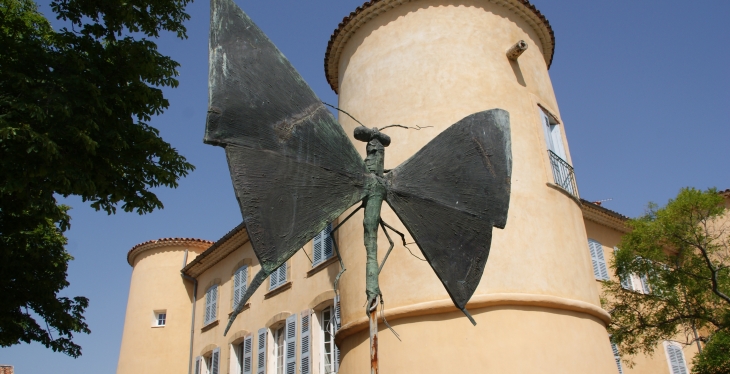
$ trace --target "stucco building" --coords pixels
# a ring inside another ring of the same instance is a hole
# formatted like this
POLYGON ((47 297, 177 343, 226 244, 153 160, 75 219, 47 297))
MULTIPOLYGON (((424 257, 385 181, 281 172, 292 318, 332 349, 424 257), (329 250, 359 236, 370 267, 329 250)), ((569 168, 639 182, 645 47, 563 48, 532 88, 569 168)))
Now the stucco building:
MULTIPOLYGON (((374 0, 364 4, 342 21, 329 42, 324 67, 331 87, 339 94, 339 105, 364 123, 380 127, 393 123, 427 127, 419 131, 393 132, 385 169, 399 165, 447 127, 471 113, 498 107, 510 112, 513 162, 512 191, 508 223, 504 230, 494 230, 490 257, 480 284, 467 307, 479 325, 474 327, 454 306, 430 266, 398 242, 379 278, 385 301, 385 317, 402 338, 401 342, 386 329, 380 333, 380 367, 383 373, 428 373, 435 372, 493 373, 683 373, 695 352, 692 347, 669 345, 650 358, 640 359, 633 370, 619 367, 605 328, 611 316, 599 306, 600 280, 611 276, 605 266, 623 232, 625 217, 579 198, 566 135, 571 127, 562 121, 548 72, 556 41, 546 18, 526 0, 374 0), (528 46, 520 56, 509 58, 507 51, 522 41, 528 46)), ((347 269, 340 282, 340 301, 336 300, 332 282, 341 267, 325 234, 317 237, 293 257, 255 294, 226 337, 222 336, 229 314, 259 265, 242 224, 214 243, 195 239, 164 239, 140 244, 129 251, 128 260, 133 270, 118 369, 119 374, 148 372, 241 373, 364 373, 369 371, 368 322, 363 309, 365 283, 361 211, 337 231, 335 236, 347 269)), ((407 232, 386 204, 381 217, 402 232, 407 232)), ((351 137, 356 123, 344 116, 340 122, 351 137)), ((387 249, 387 239, 380 233, 379 246, 387 249)))

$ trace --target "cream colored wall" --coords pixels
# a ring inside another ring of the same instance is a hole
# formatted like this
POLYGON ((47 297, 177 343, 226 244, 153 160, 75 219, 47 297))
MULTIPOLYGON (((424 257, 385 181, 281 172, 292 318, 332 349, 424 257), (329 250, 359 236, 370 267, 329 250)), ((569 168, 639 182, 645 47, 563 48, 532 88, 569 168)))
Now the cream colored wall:
MULTIPOLYGON (((250 307, 240 314, 225 337, 223 333, 228 322, 228 317, 232 310, 232 276, 241 260, 250 261, 248 283, 261 268, 249 242, 245 244, 211 267, 198 277, 200 288, 197 296, 194 344, 193 352, 195 356, 206 354, 214 347, 221 347, 221 373, 230 373, 231 351, 231 344, 239 344, 246 335, 254 334, 254 348, 258 343, 256 335, 260 328, 275 328, 283 324, 287 316, 300 313, 308 309, 313 309, 317 312, 333 303, 334 294, 332 290, 334 278, 339 270, 339 264, 335 262, 316 268, 313 274, 310 259, 312 255, 312 245, 310 241, 305 247, 306 254, 301 250, 288 261, 288 279, 291 284, 290 288, 278 293, 269 291, 268 279, 250 299, 250 307), (212 323, 213 328, 204 328, 203 323, 205 311, 205 293, 208 287, 215 282, 219 284, 219 297, 217 321, 212 323)), ((267 373, 274 373, 272 364, 273 350, 271 329, 268 330, 267 359, 267 373)), ((315 353, 319 352, 320 337, 318 332, 319 324, 315 322, 312 327, 313 347, 315 353)), ((313 354, 314 373, 318 373, 319 355, 313 354)), ((297 321, 297 340, 300 334, 300 320, 298 316, 297 321)), ((299 339, 297 341, 297 361, 300 354, 299 339)), ((255 347, 253 365, 258 364, 255 347)))
MULTIPOLYGON (((611 280, 618 282, 619 280, 610 267, 614 254, 614 247, 618 246, 621 240, 622 234, 614 229, 605 226, 590 220, 585 220, 586 233, 588 237, 597 241, 602 245, 605 260, 609 269, 611 280)), ((653 356, 639 355, 633 358, 634 366, 630 368, 626 364, 622 363, 625 374, 648 374, 671 373, 668 362, 665 348, 663 344, 656 346, 653 356)), ((682 345, 685 361, 689 371, 692 367, 692 358, 698 353, 696 345, 682 345)), ((602 289, 602 283, 596 279, 595 284, 596 288, 600 293, 602 289)), ((676 341, 686 341, 685 336, 677 336, 676 341)))
POLYGON ((190 330, 192 291, 192 283, 182 281, 180 273, 183 263, 186 247, 189 251, 188 262, 203 250, 198 247, 187 247, 180 245, 171 245, 147 250, 136 256, 132 273, 121 346, 117 370, 117 374, 160 373, 187 373, 190 330), (165 327, 153 327, 155 310, 167 310, 167 318, 165 327))
MULTIPOLYGON (((385 130, 394 140, 386 152, 386 170, 397 166, 447 127, 473 112, 496 108, 508 110, 511 118, 513 163, 512 192, 508 222, 505 230, 494 229, 491 254, 481 282, 472 300, 496 295, 503 298, 504 307, 516 312, 525 307, 508 306, 511 297, 518 304, 516 294, 530 298, 553 297, 562 302, 584 305, 582 314, 567 317, 562 309, 538 310, 523 313, 527 325, 540 323, 581 336, 555 344, 555 337, 522 328, 522 323, 508 317, 509 313, 492 313, 468 307, 481 323, 475 328, 460 314, 448 314, 447 323, 428 323, 443 320, 444 315, 434 315, 423 321, 412 318, 402 320, 404 343, 391 344, 390 333, 382 333, 383 360, 408 355, 416 365, 408 372, 428 372, 432 354, 444 341, 423 341, 411 328, 417 326, 449 339, 477 335, 496 339, 486 347, 500 346, 502 351, 526 353, 525 347, 541 347, 542 353, 530 359, 520 358, 521 372, 544 372, 546 367, 554 367, 556 372, 615 373, 615 367, 603 322, 586 311, 599 306, 598 292, 594 286, 589 254, 585 249, 587 240, 579 204, 563 191, 547 186, 552 180, 538 106, 542 105, 559 119, 560 115, 544 59, 534 31, 528 24, 505 8, 486 1, 448 1, 422 0, 409 2, 382 13, 359 29, 345 46, 339 66, 339 106, 367 125, 381 127, 394 123, 410 126, 434 126, 420 131, 396 129, 385 130), (506 58, 505 51, 519 40, 526 40, 530 47, 514 64, 506 58), (494 326, 500 326, 499 336, 488 333, 494 326), (557 360, 552 358, 569 356, 573 359, 557 360)), ((367 371, 367 344, 360 333, 347 337, 348 332, 363 328, 364 278, 362 232, 362 214, 358 214, 344 226, 340 241, 347 270, 342 280, 344 337, 346 352, 343 358, 343 372, 356 373, 367 371)), ((387 309, 420 305, 424 314, 442 312, 443 308, 429 309, 429 302, 451 303, 446 292, 428 265, 412 257, 398 244, 381 274, 381 285, 387 309)), ((459 347, 448 360, 463 365, 477 356, 489 355, 490 350, 478 345, 455 344, 459 347)), ((406 232, 389 207, 384 207, 382 218, 402 231, 406 232)), ((351 134, 356 124, 346 116, 340 116, 346 132, 351 134)), ((491 365, 508 365, 508 361, 494 356, 491 365)), ((381 234, 378 247, 387 248, 385 237, 381 234)), ((353 140, 353 144, 364 154, 364 144, 353 140)), ((477 365, 463 372, 481 372, 477 365)))

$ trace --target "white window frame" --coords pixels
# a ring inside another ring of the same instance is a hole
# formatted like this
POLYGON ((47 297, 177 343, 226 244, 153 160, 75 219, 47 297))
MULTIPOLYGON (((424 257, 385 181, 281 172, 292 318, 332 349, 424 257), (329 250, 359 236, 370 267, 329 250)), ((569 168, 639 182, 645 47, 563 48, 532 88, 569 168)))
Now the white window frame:
POLYGON ((270 282, 269 290, 272 290, 276 288, 281 286, 287 282, 288 271, 288 267, 286 261, 281 266, 272 272, 269 278, 270 282))
POLYGON ((594 239, 588 238, 588 247, 591 258, 594 275, 596 280, 608 280, 610 279, 602 244, 594 239))
POLYGON ((285 364, 286 357, 285 353, 286 347, 286 325, 284 324, 272 330, 273 366, 273 370, 275 374, 284 374, 286 365, 285 364))
POLYGON ((235 309, 241 299, 244 295, 247 289, 248 273, 248 265, 243 265, 237 269, 234 273, 233 280, 233 296, 232 309, 235 309))
POLYGON ((548 150, 553 152, 567 163, 570 164, 567 159, 567 154, 563 142, 561 127, 559 123, 548 113, 541 107, 539 109, 546 142, 548 150))
POLYGON ((329 306, 319 312, 320 329, 319 350, 320 373, 327 374, 337 374, 337 367, 336 362, 337 358, 335 341, 334 337, 337 330, 337 325, 335 315, 335 306, 329 306))
POLYGON ((206 291, 205 302, 204 326, 215 321, 217 318, 217 312, 218 290, 218 284, 212 286, 206 291))
POLYGON ((153 313, 154 317, 152 327, 165 327, 166 325, 167 318, 167 314, 166 310, 155 310, 153 313))
MULTIPOLYGON (((644 294, 651 294, 651 289, 648 283, 648 279, 646 275, 640 276, 635 273, 631 273, 628 278, 623 277, 619 277, 621 285, 624 289, 644 294)), ((614 253, 620 249, 614 246, 614 253)))
POLYGON ((689 374, 689 370, 687 368, 686 361, 684 355, 683 350, 680 344, 674 342, 666 341, 664 343, 665 353, 667 360, 668 367, 671 374, 689 374))
POLYGON ((331 234, 332 230, 332 224, 328 222, 328 225, 319 233, 313 238, 312 267, 315 267, 320 264, 333 257, 334 256, 333 241, 331 234))

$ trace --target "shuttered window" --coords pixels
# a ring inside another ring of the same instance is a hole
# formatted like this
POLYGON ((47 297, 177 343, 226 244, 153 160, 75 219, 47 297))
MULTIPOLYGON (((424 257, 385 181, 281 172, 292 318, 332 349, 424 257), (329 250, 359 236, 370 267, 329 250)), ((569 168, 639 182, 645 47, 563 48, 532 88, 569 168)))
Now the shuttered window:
POLYGON ((332 226, 330 222, 325 228, 325 229, 316 235, 313 240, 313 267, 325 261, 333 256, 333 246, 332 239, 330 234, 332 231, 332 226))
POLYGON ((564 149, 561 131, 559 126, 556 121, 551 118, 544 110, 540 109, 547 146, 548 149, 565 161, 567 161, 566 153, 564 149))
POLYGON ((592 239, 588 239, 588 245, 591 257, 594 274, 597 280, 609 280, 608 270, 606 264, 603 251, 602 245, 598 242, 592 239))
POLYGON ((286 336, 285 337, 285 374, 297 374, 296 367, 296 335, 297 315, 295 314, 286 319, 285 332, 286 336))
POLYGON ((218 286, 214 285, 206 291, 206 298, 204 320, 204 326, 211 322, 215 321, 217 316, 217 310, 218 286))
POLYGON ((312 349, 311 344, 312 341, 311 336, 311 310, 306 310, 301 312, 300 325, 300 374, 312 374, 312 364, 311 353, 312 349))
POLYGON ((209 373, 212 374, 220 374, 220 369, 219 371, 220 363, 220 348, 215 348, 211 356, 210 360, 209 373))
POLYGON ((266 349, 267 329, 263 328, 258 331, 257 335, 257 367, 256 374, 266 374, 266 349))
POLYGON ((287 263, 285 262, 270 275, 270 291, 286 283, 287 279, 287 263))
POLYGON ((678 344, 669 342, 665 342, 666 352, 670 369, 671 374, 686 374, 688 373, 682 349, 678 344))
POLYGON ((233 308, 235 309, 238 304, 244 295, 246 291, 247 287, 248 270, 248 266, 245 265, 238 268, 234 274, 233 285, 233 308))
MULTIPOLYGON (((634 290, 632 282, 632 278, 630 273, 628 276, 619 276, 620 281, 622 288, 629 290, 634 290)), ((614 247, 614 258, 616 253, 617 251, 618 253, 619 249, 620 248, 614 247)))

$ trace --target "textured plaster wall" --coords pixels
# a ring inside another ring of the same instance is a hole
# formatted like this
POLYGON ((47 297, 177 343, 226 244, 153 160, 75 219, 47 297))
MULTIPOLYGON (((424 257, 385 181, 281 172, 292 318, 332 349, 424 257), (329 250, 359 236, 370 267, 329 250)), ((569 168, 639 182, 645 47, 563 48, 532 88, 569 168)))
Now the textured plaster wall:
MULTIPOLYGON (((117 372, 121 374, 132 373, 146 373, 187 372, 188 366, 187 361, 189 346, 191 305, 193 288, 191 282, 183 282, 180 273, 184 261, 185 246, 171 246, 146 250, 136 257, 132 274, 117 372), (155 310, 167 310, 167 318, 165 327, 153 327, 155 310)), ((201 252, 202 248, 189 247, 188 262, 201 252)))
MULTIPOLYGON (((487 1, 445 1, 423 0, 406 3, 377 16, 358 30, 345 46, 339 65, 339 106, 370 127, 381 127, 394 123, 410 126, 434 126, 420 131, 396 129, 385 130, 394 140, 386 152, 385 169, 395 168, 445 128, 471 113, 494 108, 506 109, 511 115, 513 164, 512 195, 506 230, 495 229, 490 257, 475 296, 511 293, 555 296, 599 306, 598 291, 594 284, 581 210, 576 201, 557 189, 548 186, 552 179, 537 105, 542 106, 561 119, 544 59, 534 30, 507 9, 487 1), (519 40, 525 40, 530 46, 516 63, 508 61, 505 51, 519 40)), ((487 367, 507 367, 519 361, 520 372, 542 372, 560 357, 562 372, 612 373, 616 371, 603 322, 586 314, 542 311, 504 307, 500 312, 472 310, 480 324, 475 328, 458 314, 449 314, 448 323, 429 323, 429 318, 399 321, 406 342, 384 349, 388 356, 403 357, 391 350, 407 352, 416 365, 409 372, 431 371, 431 351, 444 344, 444 340, 423 340, 416 330, 426 329, 458 346, 448 360, 462 365, 498 346, 511 347, 512 355, 494 355, 487 367), (461 344, 460 338, 474 334, 495 339, 477 344, 461 344), (545 333, 546 328, 569 333, 556 344, 555 334, 545 333), (498 325, 498 334, 488 333, 498 325), (539 348, 541 354, 530 357, 539 348)), ((387 309, 449 298, 444 289, 428 265, 409 255, 405 248, 398 244, 381 274, 381 285, 387 309)), ((361 318, 363 312, 364 268, 350 265, 342 281, 344 325, 361 318)), ((340 235, 346 265, 361 263, 364 257, 361 221, 363 215, 357 214, 340 235)), ((345 338, 346 352, 342 366, 348 374, 362 372, 368 367, 359 365, 367 353, 367 342, 360 335, 345 338)), ((384 207, 383 220, 406 232, 389 208, 384 207)), ((357 123, 342 115, 340 119, 349 134, 357 123)), ((383 253, 389 244, 381 233, 378 243, 383 253)), ((484 367, 476 364, 462 372, 480 372, 484 367)), ((352 140, 364 155, 364 144, 352 140)), ((569 133, 570 125, 564 124, 563 134, 569 133)), ((385 345, 390 333, 383 333, 385 345)))

